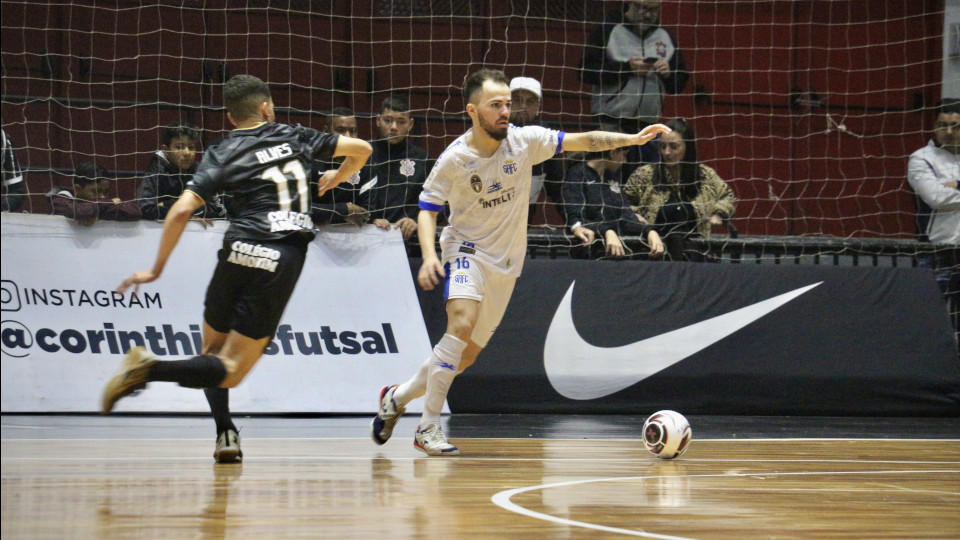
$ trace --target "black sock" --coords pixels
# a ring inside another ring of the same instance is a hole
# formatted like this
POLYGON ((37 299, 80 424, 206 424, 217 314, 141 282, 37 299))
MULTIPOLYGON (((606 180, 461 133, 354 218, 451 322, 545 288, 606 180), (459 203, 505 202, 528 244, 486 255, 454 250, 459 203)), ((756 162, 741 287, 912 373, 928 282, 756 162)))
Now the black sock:
POLYGON ((157 381, 176 382, 182 386, 192 388, 210 388, 217 387, 225 378, 227 374, 226 369, 220 359, 212 355, 200 355, 187 360, 171 361, 158 361, 150 367, 148 380, 157 381))
POLYGON ((228 430, 238 431, 231 418, 229 407, 229 390, 225 388, 205 388, 204 392, 214 419, 216 424, 217 435, 228 430))

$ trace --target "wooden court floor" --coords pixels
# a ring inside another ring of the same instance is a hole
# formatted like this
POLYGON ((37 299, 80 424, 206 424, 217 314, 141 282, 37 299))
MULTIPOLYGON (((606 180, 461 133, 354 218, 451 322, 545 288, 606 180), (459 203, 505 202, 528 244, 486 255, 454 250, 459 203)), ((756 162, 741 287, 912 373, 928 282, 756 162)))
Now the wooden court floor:
MULTIPOLYGON (((487 429, 447 429, 464 455, 453 458, 428 458, 413 449, 409 432, 416 420, 404 418, 390 443, 377 447, 365 435, 367 418, 321 419, 252 419, 242 433, 245 462, 241 465, 214 465, 209 420, 196 418, 30 417, 2 416, 2 539, 27 538, 544 538, 960 538, 960 438, 943 435, 957 423, 940 424, 935 439, 924 439, 922 422, 903 439, 886 432, 871 438, 802 438, 778 427, 775 437, 745 437, 709 429, 699 438, 693 417, 694 441, 685 456, 669 462, 648 455, 637 437, 621 437, 580 418, 558 431, 546 433, 540 420, 528 420, 531 425, 504 429, 511 438, 490 438, 487 429)), ((488 421, 490 426, 513 421, 499 416, 488 421)), ((633 431, 629 419, 617 429, 633 431)))

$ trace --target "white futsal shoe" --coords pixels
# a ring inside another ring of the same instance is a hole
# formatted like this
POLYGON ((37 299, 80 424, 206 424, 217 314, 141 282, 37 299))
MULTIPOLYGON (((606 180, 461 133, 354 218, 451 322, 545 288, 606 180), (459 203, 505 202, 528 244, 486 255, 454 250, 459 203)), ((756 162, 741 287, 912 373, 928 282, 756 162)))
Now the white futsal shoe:
POLYGON ((217 463, 235 463, 242 462, 243 454, 240 445, 240 438, 238 432, 231 429, 220 433, 218 437, 215 451, 213 457, 217 463))
POLYGON ((398 385, 395 385, 382 388, 379 397, 378 415, 371 421, 371 436, 374 442, 379 445, 383 445, 391 436, 394 428, 398 420, 405 413, 405 408, 396 404, 393 398, 398 385))
POLYGON ((459 450, 447 440, 439 424, 440 423, 431 423, 422 429, 418 428, 415 435, 414 447, 430 456, 454 456, 459 455, 459 450))

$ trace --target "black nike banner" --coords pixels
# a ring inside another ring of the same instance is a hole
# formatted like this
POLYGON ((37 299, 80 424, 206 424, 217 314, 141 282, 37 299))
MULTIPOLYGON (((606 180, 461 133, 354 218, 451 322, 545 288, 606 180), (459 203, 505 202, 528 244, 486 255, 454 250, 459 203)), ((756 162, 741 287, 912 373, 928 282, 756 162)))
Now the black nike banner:
MULTIPOLYGON (((475 365, 456 378, 447 400, 454 413, 598 413, 643 414, 668 407, 688 414, 960 416, 960 365, 946 307, 931 270, 908 268, 800 266, 546 260, 528 260, 502 323, 475 365)), ((443 334, 446 319, 439 291, 420 292, 421 303, 433 343, 443 334)))

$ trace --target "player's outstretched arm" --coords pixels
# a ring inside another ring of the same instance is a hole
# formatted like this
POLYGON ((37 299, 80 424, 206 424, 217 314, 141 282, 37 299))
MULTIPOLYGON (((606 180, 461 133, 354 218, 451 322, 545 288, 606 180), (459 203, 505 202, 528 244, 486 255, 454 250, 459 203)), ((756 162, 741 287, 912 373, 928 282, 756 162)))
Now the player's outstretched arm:
POLYGON ((438 277, 445 277, 445 273, 436 252, 436 228, 437 212, 421 209, 418 215, 418 227, 417 232, 423 261, 418 274, 418 282, 424 290, 431 290, 440 283, 438 277))
POLYGON ((190 191, 184 191, 175 204, 171 207, 165 219, 163 231, 157 256, 152 269, 143 271, 137 272, 126 278, 116 290, 122 294, 131 286, 138 286, 143 283, 149 283, 159 278, 171 253, 177 244, 184 229, 195 211, 205 204, 202 198, 190 191))
POLYGON ((670 128, 662 124, 649 125, 637 134, 630 134, 602 131, 593 131, 581 133, 566 133, 563 140, 563 147, 564 151, 600 152, 631 145, 643 145, 662 133, 671 132, 670 128))

